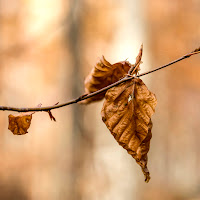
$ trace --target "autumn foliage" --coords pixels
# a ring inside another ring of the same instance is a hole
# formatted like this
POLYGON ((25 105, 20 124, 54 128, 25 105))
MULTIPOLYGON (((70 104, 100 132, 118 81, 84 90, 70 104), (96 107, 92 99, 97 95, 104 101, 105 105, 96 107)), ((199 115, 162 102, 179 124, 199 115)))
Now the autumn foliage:
MULTIPOLYGON (((91 97, 86 99, 80 99, 82 104, 86 104, 98 101, 105 97, 105 99, 101 113, 103 121, 115 139, 136 161, 140 165, 145 177, 147 183, 150 179, 150 174, 147 165, 148 158, 147 154, 149 150, 150 146, 152 124, 151 117, 155 111, 157 101, 155 95, 151 92, 148 89, 141 79, 137 77, 138 72, 140 69, 143 47, 141 46, 139 53, 134 64, 129 63, 128 61, 124 61, 113 64, 111 64, 103 57, 99 60, 85 80, 85 94, 83 97, 88 95, 112 84, 120 80, 124 80, 123 82, 91 97), (127 77, 132 77, 132 79, 127 80, 127 77)), ((31 113, 27 113, 15 116, 9 115, 9 128, 14 134, 19 135, 26 134, 31 122, 33 112, 31 113)), ((52 119, 55 121, 50 109, 45 111, 49 114, 51 120, 52 119)))
POLYGON ((147 161, 148 159, 147 154, 149 150, 150 144, 150 140, 152 136, 151 130, 152 128, 151 115, 155 112, 155 108, 157 101, 155 95, 151 93, 141 79, 134 79, 119 85, 108 90, 105 96, 105 101, 102 110, 102 119, 111 133, 119 144, 128 151, 128 152, 136 161, 140 165, 145 176, 145 181, 148 182, 150 178, 149 172, 147 166, 147 161))
MULTIPOLYGON (((104 122, 109 130, 116 140, 136 161, 141 167, 145 177, 145 181, 148 182, 150 179, 150 175, 147 166, 148 157, 147 156, 150 146, 150 140, 152 136, 151 130, 152 126, 151 117, 155 111, 155 107, 157 102, 155 95, 151 93, 141 79, 137 78, 133 79, 125 82, 113 87, 105 92, 95 96, 89 99, 85 100, 85 103, 90 103, 95 101, 100 100, 105 97, 104 104, 101 113, 103 122, 104 122)), ((85 84, 85 92, 94 92, 113 83, 126 76, 132 76, 138 73, 141 61, 142 55, 142 45, 136 59, 136 63, 133 65, 126 61, 117 63, 112 65, 102 57, 102 58, 93 69, 86 79, 85 84)))
POLYGON ((174 61, 150 71, 140 74, 139 73, 143 50, 143 46, 142 44, 134 65, 125 60, 114 64, 109 63, 103 56, 97 63, 85 80, 85 94, 79 97, 78 98, 62 104, 57 103, 52 106, 42 107, 40 103, 36 108, 17 108, 4 106, 0 106, 0 110, 7 110, 21 112, 25 113, 16 116, 12 115, 8 115, 9 123, 8 129, 15 135, 23 135, 27 133, 30 126, 33 114, 37 111, 43 111, 47 112, 51 120, 56 121, 56 120, 51 111, 53 109, 60 108, 72 104, 80 102, 83 104, 89 104, 100 100, 105 99, 101 113, 103 121, 115 139, 136 161, 140 166, 145 177, 145 181, 149 182, 150 178, 150 174, 147 166, 148 158, 147 154, 150 148, 150 141, 152 137, 152 122, 151 118, 154 113, 157 102, 156 96, 151 92, 149 91, 147 87, 139 77, 140 77, 167 67, 191 56, 200 53, 200 47, 174 61))
POLYGON ((33 114, 37 111, 43 111, 47 112, 51 120, 57 121, 50 110, 80 102, 83 104, 89 104, 100 100, 105 99, 101 113, 103 121, 115 139, 136 161, 140 166, 145 177, 145 181, 149 182, 150 178, 150 174, 147 166, 148 158, 147 154, 150 148, 150 141, 152 137, 152 122, 151 118, 154 113, 157 102, 156 96, 151 92, 149 91, 147 87, 139 77, 157 71, 184 59, 188 58, 193 55, 200 53, 200 47, 191 52, 167 64, 145 73, 139 74, 140 67, 143 50, 143 45, 141 45, 135 64, 132 64, 127 61, 124 61, 113 64, 110 63, 103 57, 99 60, 85 80, 85 94, 79 97, 78 98, 62 104, 57 103, 53 106, 41 107, 41 103, 35 108, 19 108, 0 106, 0 110, 8 110, 20 112, 24 112, 25 113, 16 116, 12 115, 8 115, 9 121, 8 129, 15 135, 23 135, 27 133, 30 126, 33 114))

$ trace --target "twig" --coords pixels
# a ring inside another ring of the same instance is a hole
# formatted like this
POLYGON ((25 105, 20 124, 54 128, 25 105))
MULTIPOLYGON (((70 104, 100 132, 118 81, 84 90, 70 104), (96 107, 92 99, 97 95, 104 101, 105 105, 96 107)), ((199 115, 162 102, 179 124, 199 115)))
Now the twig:
POLYGON ((75 99, 62 104, 55 105, 46 107, 41 107, 25 108, 21 108, 4 106, 0 106, 0 110, 7 111, 23 112, 36 111, 34 112, 44 111, 48 112, 51 110, 59 108, 73 104, 77 103, 86 99, 90 98, 103 92, 126 81, 149 74, 159 70, 167 67, 180 61, 190 57, 193 55, 198 54, 200 53, 200 48, 198 48, 193 51, 167 64, 159 67, 153 70, 134 76, 129 77, 125 77, 120 80, 97 91, 89 94, 83 95, 75 99))
POLYGON ((169 66, 178 62, 187 58, 188 58, 193 55, 198 54, 200 53, 200 49, 199 51, 195 51, 187 54, 183 56, 178 59, 171 62, 167 64, 162 66, 150 71, 143 73, 136 77, 138 77, 143 76, 154 72, 169 66))

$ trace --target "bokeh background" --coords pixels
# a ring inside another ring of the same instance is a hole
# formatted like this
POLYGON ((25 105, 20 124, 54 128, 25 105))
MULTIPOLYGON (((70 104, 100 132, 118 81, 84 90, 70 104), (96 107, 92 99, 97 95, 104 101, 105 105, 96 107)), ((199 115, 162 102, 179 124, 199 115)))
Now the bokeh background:
MULTIPOLYGON (((15 136, 8 129, 8 111, 0 112, 0 199, 9 200, 62 200, 66 199, 75 200, 161 200, 195 200, 200 199, 200 119, 200 56, 196 55, 165 69, 146 76, 142 78, 148 86, 150 90, 156 94, 158 102, 153 120, 153 135, 149 157, 149 168, 152 179, 146 184, 140 168, 126 151, 119 146, 102 121, 100 114, 102 102, 95 103, 87 106, 79 105, 73 105, 52 111, 58 122, 51 122, 47 113, 37 113, 33 115, 32 124, 27 135, 15 136)), ((45 106, 54 104, 58 102, 63 103, 84 93, 84 79, 100 57, 104 55, 109 62, 113 63, 127 59, 134 64, 141 44, 144 43, 143 63, 141 67, 141 73, 167 63, 199 47, 200 43, 200 0, 194 0, 103 0, 99 1, 81 0, 0 0, 0 105, 20 107, 33 107, 41 103, 45 106)))

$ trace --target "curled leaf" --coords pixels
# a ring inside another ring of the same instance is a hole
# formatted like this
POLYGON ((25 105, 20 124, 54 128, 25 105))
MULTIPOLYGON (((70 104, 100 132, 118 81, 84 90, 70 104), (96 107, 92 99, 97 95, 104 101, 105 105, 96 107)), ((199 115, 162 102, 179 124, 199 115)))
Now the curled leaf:
MULTIPOLYGON (((107 86, 117 81, 122 78, 125 74, 127 74, 131 66, 131 65, 128 61, 124 61, 113 64, 114 65, 110 64, 102 55, 102 58, 100 59, 92 70, 90 74, 86 77, 85 82, 85 93, 88 94, 94 92, 107 86)), ((91 98, 90 98, 83 101, 81 102, 86 104, 95 101, 101 100, 104 98, 105 94, 105 92, 103 92, 91 98)))
POLYGON ((15 135, 23 135, 29 132, 27 131, 30 126, 32 118, 32 114, 35 112, 24 113, 16 116, 15 116, 11 114, 8 116, 9 122, 9 124, 8 129, 15 135))
POLYGON ((112 88, 108 90, 105 96, 105 101, 101 113, 102 119, 111 133, 120 145, 128 151, 128 152, 136 161, 141 167, 145 177, 145 181, 148 182, 150 179, 150 174, 147 167, 147 161, 148 159, 147 154, 149 150, 150 146, 150 140, 152 136, 151 132, 152 126, 151 117, 155 111, 155 107, 157 103, 155 95, 151 93, 141 79, 132 79, 112 88))
MULTIPOLYGON (((122 78, 126 75, 131 75, 138 74, 139 69, 140 71, 139 65, 143 62, 141 61, 143 49, 143 45, 142 44, 138 54, 137 58, 136 56, 136 61, 134 65, 130 64, 127 60, 113 64, 110 64, 102 55, 102 57, 92 70, 85 80, 85 94, 91 94, 89 93, 95 92, 111 84, 116 82, 122 78)), ((85 100, 80 103, 86 104, 100 100, 104 98, 106 92, 103 92, 99 94, 85 100)))

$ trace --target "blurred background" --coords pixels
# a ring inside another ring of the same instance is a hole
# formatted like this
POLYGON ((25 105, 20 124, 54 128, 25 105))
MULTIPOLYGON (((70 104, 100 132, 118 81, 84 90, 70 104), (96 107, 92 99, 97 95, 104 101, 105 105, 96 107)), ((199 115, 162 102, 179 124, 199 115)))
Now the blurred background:
MULTIPOLYGON (((153 120, 153 134, 149 156, 149 168, 152 178, 148 184, 144 183, 144 178, 140 168, 132 157, 116 142, 103 122, 100 115, 102 102, 95 103, 87 106, 79 105, 72 105, 52 111, 58 122, 51 122, 47 113, 37 113, 33 115, 32 124, 27 135, 15 136, 8 129, 8 116, 10 112, 0 112, 0 199, 11 200, 58 200, 108 200, 112 199, 119 200, 195 200, 200 199, 200 174, 199 170, 200 162, 200 130, 199 126, 200 112, 200 56, 196 55, 165 69, 146 76, 142 78, 152 92, 156 94, 158 102, 153 120)), ((98 60, 103 54, 110 63, 127 60, 134 63, 141 44, 144 43, 143 63, 141 67, 141 73, 167 63, 199 47, 200 31, 200 0, 155 0, 151 1, 143 0, 103 0, 99 1, 81 0, 0 0, 0 105, 20 107, 35 107, 41 102, 43 106, 52 105, 58 102, 63 103, 84 93, 84 79, 98 60)))

